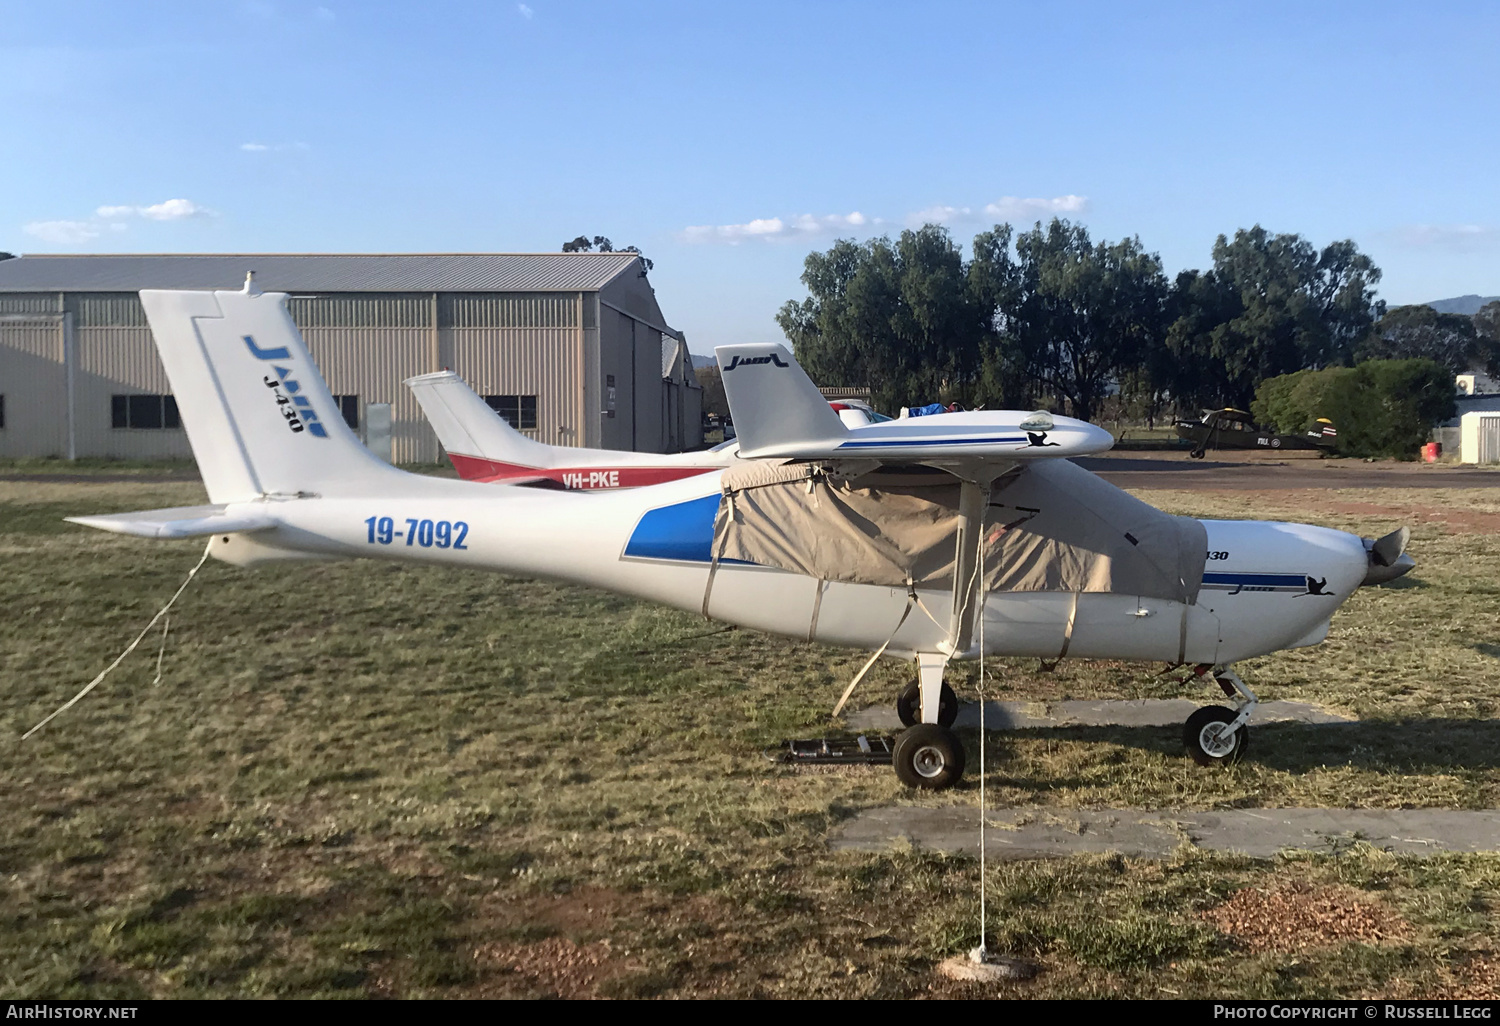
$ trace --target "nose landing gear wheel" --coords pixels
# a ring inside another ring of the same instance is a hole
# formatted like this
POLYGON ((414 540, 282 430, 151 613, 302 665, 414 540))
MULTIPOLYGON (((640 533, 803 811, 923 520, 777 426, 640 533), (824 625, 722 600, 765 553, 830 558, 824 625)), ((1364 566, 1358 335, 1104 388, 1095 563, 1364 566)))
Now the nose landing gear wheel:
POLYGON ((962 778, 965 765, 965 751, 958 737, 945 727, 938 724, 916 724, 898 736, 893 753, 893 765, 899 779, 907 786, 931 790, 941 790, 953 786, 962 778))
POLYGON ((1210 706, 1198 710, 1188 718, 1184 730, 1184 743, 1188 754, 1197 765, 1204 766, 1232 764, 1240 759, 1248 746, 1248 727, 1242 724, 1231 736, 1224 737, 1224 731, 1238 715, 1234 710, 1219 706, 1210 706))
MULTIPOLYGON (((912 681, 899 694, 896 703, 896 711, 903 726, 910 727, 920 722, 920 685, 918 681, 912 681)), ((958 701, 952 688, 946 682, 942 685, 937 723, 945 727, 951 727, 955 721, 958 711, 958 701)))

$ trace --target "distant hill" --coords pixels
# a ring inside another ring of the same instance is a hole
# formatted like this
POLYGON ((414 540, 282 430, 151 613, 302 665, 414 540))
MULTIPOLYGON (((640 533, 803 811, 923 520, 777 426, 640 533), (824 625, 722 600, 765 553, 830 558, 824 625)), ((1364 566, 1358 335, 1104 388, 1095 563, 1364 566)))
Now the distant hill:
POLYGON ((1473 294, 1433 301, 1426 304, 1438 312, 1471 316, 1488 303, 1500 301, 1500 296, 1483 297, 1473 294))
POLYGON ((695 353, 691 353, 692 363, 694 369, 716 365, 716 357, 711 354, 706 355, 695 353))

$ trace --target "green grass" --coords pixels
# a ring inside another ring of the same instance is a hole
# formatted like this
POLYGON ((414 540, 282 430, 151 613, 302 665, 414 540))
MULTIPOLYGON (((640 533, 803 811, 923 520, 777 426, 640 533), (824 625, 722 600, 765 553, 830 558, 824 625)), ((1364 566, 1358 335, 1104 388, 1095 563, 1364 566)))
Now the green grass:
MULTIPOLYGON (((1186 849, 1160 862, 1098 855, 991 866, 990 946, 1041 962, 1036 980, 976 991, 937 980, 932 964, 977 942, 977 863, 917 849, 871 854, 828 851, 828 832, 861 809, 880 804, 973 804, 972 787, 934 796, 906 793, 886 768, 801 772, 767 763, 760 751, 784 738, 829 732, 828 711, 862 654, 709 626, 690 615, 549 582, 372 563, 284 565, 249 572, 210 562, 174 614, 161 685, 153 685, 157 641, 146 643, 102 687, 26 743, 15 740, 110 661, 178 585, 200 551, 195 543, 148 543, 59 524, 62 515, 202 502, 196 483, 0 483, 0 564, 9 597, 1 624, 0 813, 0 994, 6 997, 435 996, 899 996, 993 992, 1021 996, 1405 996, 1450 993, 1468 956, 1500 949, 1500 856, 1400 858, 1359 845, 1335 856, 1292 853, 1268 863, 1186 849), (1399 912, 1412 926, 1401 942, 1341 945, 1298 956, 1249 953, 1198 915, 1241 887, 1350 886, 1399 912), (568 969, 568 953, 593 953, 594 969, 568 969)), ((1358 725, 1260 727, 1246 763, 1216 774, 1189 765, 1174 729, 1074 728, 1003 735, 991 749, 990 801, 1003 806, 1215 808, 1241 806, 1493 807, 1500 804, 1500 536, 1421 523, 1411 545, 1420 567, 1397 587, 1362 590, 1343 607, 1327 644, 1243 663, 1239 669, 1264 698, 1297 698, 1360 716, 1358 725)), ((1389 515, 1327 512, 1340 502, 1500 511, 1500 493, 1306 493, 1300 501, 1159 492, 1146 498, 1185 513, 1281 516, 1383 534, 1389 515)), ((1033 659, 996 666, 997 698, 1207 697, 1144 665, 1074 662, 1042 674, 1033 659)), ((908 671, 891 661, 862 686, 863 702, 888 702, 908 671)), ((954 683, 972 694, 972 670, 960 669, 954 683)))

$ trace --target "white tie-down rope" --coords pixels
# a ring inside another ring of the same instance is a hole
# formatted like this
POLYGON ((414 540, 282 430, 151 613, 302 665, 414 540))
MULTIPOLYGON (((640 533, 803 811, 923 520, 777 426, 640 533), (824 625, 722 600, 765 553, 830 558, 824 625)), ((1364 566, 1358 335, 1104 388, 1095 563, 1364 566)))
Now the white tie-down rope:
MULTIPOLYGON (((986 671, 984 615, 984 575, 980 573, 976 582, 979 651, 978 693, 980 730, 979 745, 980 768, 979 777, 979 836, 981 861, 980 900, 980 945, 971 955, 972 961, 983 963, 987 955, 986 908, 987 885, 986 878, 986 761, 985 675, 986 671)), ((976 570, 983 565, 985 531, 980 530, 976 560, 976 570)))
POLYGON ((899 632, 915 605, 921 604, 913 584, 908 581, 908 601, 902 614, 891 634, 849 683, 833 710, 832 717, 837 718, 859 683, 874 664, 884 653, 899 632))
MULTIPOLYGON (((26 740, 48 723, 76 704, 97 686, 131 653, 159 622, 165 618, 174 604, 209 558, 210 542, 199 561, 189 572, 182 584, 169 600, 122 653, 72 698, 24 734, 21 739, 26 740)), ((161 665, 166 643, 166 633, 164 629, 161 651, 158 656, 156 682, 161 680, 161 665)))

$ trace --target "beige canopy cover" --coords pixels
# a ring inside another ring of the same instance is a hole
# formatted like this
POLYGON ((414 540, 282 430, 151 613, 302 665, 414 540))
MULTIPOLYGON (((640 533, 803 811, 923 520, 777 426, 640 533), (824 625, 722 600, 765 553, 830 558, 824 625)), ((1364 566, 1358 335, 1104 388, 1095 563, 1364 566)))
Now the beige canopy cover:
MULTIPOLYGON (((843 473, 816 464, 757 461, 732 466, 721 476, 725 496, 715 522, 714 551, 717 559, 748 561, 827 580, 905 587, 907 583, 952 586, 959 524, 959 481, 945 472, 923 468, 843 473)), ((994 482, 985 519, 985 588, 993 591, 1116 592, 1190 603, 1196 601, 1206 556, 1206 530, 1198 520, 1165 514, 1062 459, 1025 464, 994 482)))

